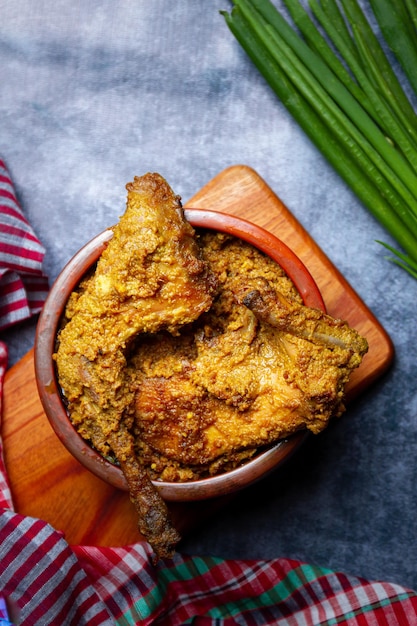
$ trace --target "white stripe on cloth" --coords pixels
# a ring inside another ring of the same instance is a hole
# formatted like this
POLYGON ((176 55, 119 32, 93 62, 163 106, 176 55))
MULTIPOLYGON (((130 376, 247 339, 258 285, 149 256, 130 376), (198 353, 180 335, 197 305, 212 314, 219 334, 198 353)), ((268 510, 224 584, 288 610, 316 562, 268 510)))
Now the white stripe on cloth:
POLYGON ((6 328, 40 312, 49 290, 48 280, 42 269, 45 250, 27 221, 16 198, 12 182, 4 162, 0 156, 0 329, 6 328))

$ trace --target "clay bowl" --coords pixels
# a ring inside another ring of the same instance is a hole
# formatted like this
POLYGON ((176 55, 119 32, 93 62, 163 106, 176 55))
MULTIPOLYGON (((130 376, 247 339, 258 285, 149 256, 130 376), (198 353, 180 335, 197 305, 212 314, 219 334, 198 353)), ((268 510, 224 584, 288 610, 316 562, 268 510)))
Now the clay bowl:
MULTIPOLYGON (((88 470, 116 488, 127 490, 127 484, 119 467, 107 461, 80 437, 69 420, 57 381, 53 355, 58 327, 70 294, 91 265, 95 263, 111 238, 112 230, 106 230, 87 243, 65 266, 51 289, 38 323, 35 345, 35 362, 36 378, 41 401, 45 412, 55 432, 68 451, 88 470)), ((201 209, 186 209, 185 214, 189 222, 196 228, 204 228, 228 233, 248 242, 267 254, 281 266, 296 286, 305 304, 324 311, 325 307, 319 290, 311 275, 299 258, 281 241, 265 230, 245 220, 214 211, 201 209)), ((284 462, 299 448, 307 434, 301 432, 270 447, 236 469, 208 478, 182 483, 155 482, 163 498, 169 501, 185 501, 200 500, 223 495, 240 490, 265 476, 284 462)))

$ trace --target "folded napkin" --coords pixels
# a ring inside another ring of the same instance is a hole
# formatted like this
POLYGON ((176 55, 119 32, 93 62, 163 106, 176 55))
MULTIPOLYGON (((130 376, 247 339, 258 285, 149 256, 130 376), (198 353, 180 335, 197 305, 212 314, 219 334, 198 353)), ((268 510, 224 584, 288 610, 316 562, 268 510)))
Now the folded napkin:
POLYGON ((0 327, 5 328, 35 314, 40 311, 48 291, 48 281, 42 270, 42 263, 45 251, 24 216, 20 207, 7 169, 4 162, 0 157, 0 315, 0 327))
MULTIPOLYGON (((347 626, 417 624, 417 594, 401 586, 385 582, 374 582, 286 558, 265 561, 231 560, 209 557, 194 557, 178 554, 171 560, 162 560, 154 565, 150 546, 144 542, 122 547, 69 546, 63 534, 44 521, 22 515, 14 511, 0 439, 0 625, 13 623, 31 626, 165 625, 224 626, 245 625, 312 626, 341 624, 347 626), (8 617, 5 600, 9 606, 8 617)), ((21 213, 4 164, 0 159, 0 290, 0 329, 39 311, 46 295, 47 283, 41 269, 43 249, 21 213)), ((7 360, 5 344, 0 344, 0 401, 7 360)))

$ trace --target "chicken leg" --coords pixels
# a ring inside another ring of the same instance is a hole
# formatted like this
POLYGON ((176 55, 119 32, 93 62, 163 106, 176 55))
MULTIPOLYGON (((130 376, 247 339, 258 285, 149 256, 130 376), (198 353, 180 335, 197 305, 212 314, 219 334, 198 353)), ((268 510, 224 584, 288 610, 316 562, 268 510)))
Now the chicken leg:
POLYGON ((114 229, 113 236, 98 262, 95 272, 70 299, 66 312, 67 322, 60 333, 56 360, 60 384, 66 399, 72 422, 82 436, 87 439, 104 455, 113 453, 125 474, 132 500, 138 512, 140 530, 159 556, 170 556, 179 537, 169 520, 166 506, 136 456, 133 436, 129 429, 132 422, 132 405, 134 398, 130 383, 127 356, 132 343, 142 333, 153 333, 163 329, 175 334, 181 326, 191 322, 210 307, 216 283, 206 263, 202 260, 191 225, 185 220, 180 201, 160 175, 148 173, 127 185, 127 209, 114 229))

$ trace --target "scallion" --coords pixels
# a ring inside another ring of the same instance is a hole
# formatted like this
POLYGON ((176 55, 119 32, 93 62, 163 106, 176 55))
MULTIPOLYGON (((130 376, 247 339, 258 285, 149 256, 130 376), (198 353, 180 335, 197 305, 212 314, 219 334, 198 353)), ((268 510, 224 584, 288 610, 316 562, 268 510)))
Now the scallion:
MULTIPOLYGON (((412 20, 412 16, 403 0, 369 0, 385 40, 396 56, 403 68, 414 90, 417 92, 417 32, 412 20)), ((411 1, 409 5, 414 14, 411 1)))
MULTIPOLYGON (((382 244, 396 255, 395 262, 417 279, 417 117, 377 39, 356 0, 341 0, 342 10, 335 0, 310 0, 311 15, 298 0, 284 0, 295 26, 291 25, 269 0, 235 0, 232 13, 222 12, 231 31, 295 119, 363 203, 390 233, 402 248, 403 253, 386 244, 382 244)), ((397 15, 410 17, 407 0, 401 0, 401 11, 397 15)))

